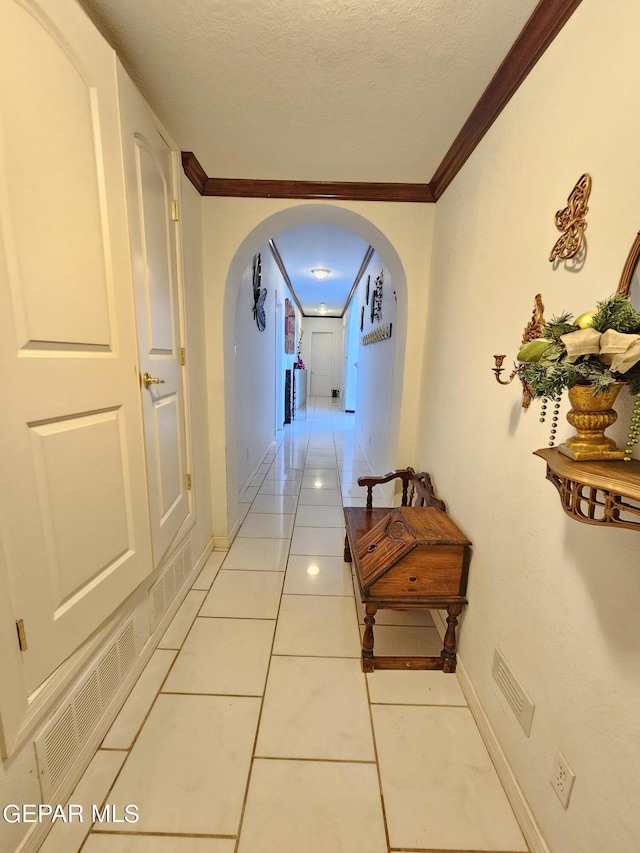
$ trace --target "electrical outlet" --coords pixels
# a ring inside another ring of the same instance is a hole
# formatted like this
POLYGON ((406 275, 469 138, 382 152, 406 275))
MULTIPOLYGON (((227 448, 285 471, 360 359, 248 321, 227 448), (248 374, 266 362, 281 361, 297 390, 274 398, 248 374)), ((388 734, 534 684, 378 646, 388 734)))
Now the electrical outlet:
POLYGON ((551 784, 564 808, 567 809, 573 786, 575 779, 575 775, 569 766, 563 755, 558 751, 555 757, 550 780, 551 784))

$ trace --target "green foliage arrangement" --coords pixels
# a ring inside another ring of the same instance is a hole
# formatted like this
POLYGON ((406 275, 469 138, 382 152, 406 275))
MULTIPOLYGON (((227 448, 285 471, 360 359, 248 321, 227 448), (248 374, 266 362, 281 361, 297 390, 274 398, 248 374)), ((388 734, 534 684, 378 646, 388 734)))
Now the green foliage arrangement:
POLYGON ((554 401, 554 405, 549 445, 553 447, 557 430, 560 399, 564 391, 576 386, 591 386, 595 396, 618 383, 624 383, 635 400, 624 457, 624 461, 630 461, 633 448, 640 440, 640 314, 625 296, 614 295, 597 304, 597 310, 580 315, 574 322, 571 313, 564 313, 545 324, 542 337, 523 344, 518 354, 517 372, 526 383, 533 398, 542 398, 541 421, 546 420, 548 400, 554 401))
POLYGON ((617 382, 624 382, 632 395, 640 396, 640 312, 635 310, 626 297, 615 295, 598 303, 596 311, 579 317, 574 323, 572 314, 564 313, 545 324, 542 338, 523 344, 518 355, 518 372, 529 387, 533 397, 558 400, 564 391, 576 385, 591 385, 598 394, 617 382))

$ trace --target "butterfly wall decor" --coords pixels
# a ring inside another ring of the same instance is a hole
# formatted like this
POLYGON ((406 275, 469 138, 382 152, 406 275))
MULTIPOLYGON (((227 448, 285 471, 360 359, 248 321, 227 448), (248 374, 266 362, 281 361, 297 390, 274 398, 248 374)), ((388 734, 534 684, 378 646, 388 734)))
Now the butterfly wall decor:
POLYGON ((254 257, 253 268, 253 294, 254 298, 253 315, 259 330, 264 331, 266 327, 265 301, 267 294, 267 289, 261 287, 261 262, 260 253, 254 257))
POLYGON ((561 260, 567 260, 578 254, 583 244, 583 233, 586 226, 585 216, 588 211, 588 201, 591 189, 591 177, 585 173, 578 180, 567 200, 567 207, 558 211, 555 216, 556 227, 563 232, 554 245, 549 256, 549 261, 552 262, 557 258, 561 260))

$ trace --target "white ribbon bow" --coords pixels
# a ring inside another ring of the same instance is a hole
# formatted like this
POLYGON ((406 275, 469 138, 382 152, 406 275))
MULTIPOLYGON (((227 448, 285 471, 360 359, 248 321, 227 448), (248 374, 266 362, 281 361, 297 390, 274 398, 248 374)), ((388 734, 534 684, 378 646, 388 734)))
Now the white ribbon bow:
POLYGON ((567 350, 567 358, 572 361, 580 356, 596 354, 602 357, 603 362, 610 365, 611 372, 625 373, 640 360, 640 335, 621 333, 611 329, 601 333, 592 328, 586 328, 562 335, 561 339, 567 350))

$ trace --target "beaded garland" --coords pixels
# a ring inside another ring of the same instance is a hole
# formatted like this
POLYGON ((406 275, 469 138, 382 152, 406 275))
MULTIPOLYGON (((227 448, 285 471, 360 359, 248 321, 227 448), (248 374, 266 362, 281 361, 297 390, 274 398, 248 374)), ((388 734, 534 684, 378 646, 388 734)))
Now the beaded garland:
POLYGON ((631 455, 634 447, 640 439, 640 397, 636 397, 627 440, 624 459, 625 462, 631 461, 631 455))
MULTIPOLYGON (((560 399, 555 399, 554 403, 552 419, 552 423, 548 445, 552 447, 555 445, 560 405, 560 399)), ((544 423, 546 421, 548 404, 549 402, 548 398, 542 398, 540 423, 544 423)), ((639 417, 639 437, 640 435, 640 415, 639 417)))

